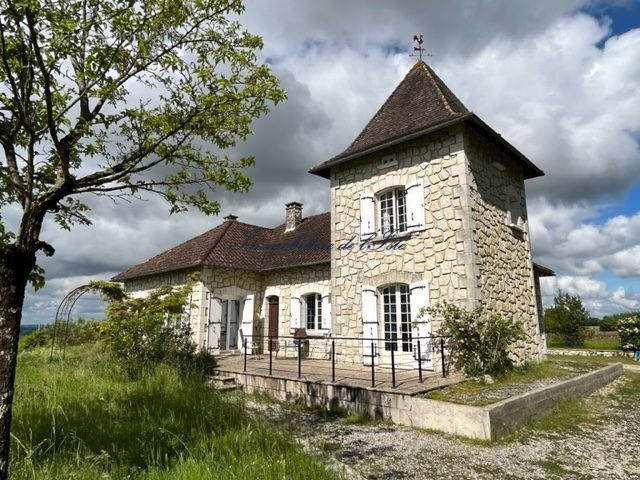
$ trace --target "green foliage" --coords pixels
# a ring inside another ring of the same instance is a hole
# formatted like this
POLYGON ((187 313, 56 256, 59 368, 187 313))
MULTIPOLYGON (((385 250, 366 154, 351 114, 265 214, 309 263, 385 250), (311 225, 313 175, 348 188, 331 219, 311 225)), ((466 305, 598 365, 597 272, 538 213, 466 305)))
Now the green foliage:
POLYGON ((246 410, 241 399, 226 396, 209 387, 199 377, 182 375, 179 370, 165 366, 143 373, 135 380, 121 373, 109 352, 99 343, 69 348, 65 359, 48 364, 48 350, 41 349, 21 353, 18 364, 17 383, 12 433, 11 480, 80 479, 87 480, 116 479, 157 480, 234 479, 278 480, 283 479, 333 479, 317 459, 306 454, 289 435, 246 410))
POLYGON ((626 350, 636 351, 640 350, 640 315, 634 315, 619 319, 617 323, 618 331, 623 351, 626 350))
POLYGON ((164 286, 157 289, 144 298, 130 298, 126 297, 111 302, 107 308, 107 320, 104 324, 107 345, 128 374, 134 377, 161 364, 176 366, 184 372, 198 370, 202 373, 211 373, 214 366, 213 358, 205 353, 196 353, 197 347, 193 342, 188 318, 185 318, 185 309, 196 307, 188 305, 187 299, 193 285, 189 283, 184 286, 176 289, 170 286, 164 286))
MULTIPOLYGON (((0 217, 0 252, 15 240, 31 251, 44 248, 38 237, 44 217, 50 214, 59 227, 70 230, 74 224, 91 224, 87 193, 111 198, 116 201, 153 193, 167 200, 171 214, 193 207, 209 215, 218 213, 221 205, 210 195, 218 188, 245 193, 252 183, 245 170, 255 164, 252 156, 233 158, 220 154, 251 134, 252 121, 268 112, 272 105, 283 101, 287 96, 268 66, 257 59, 263 39, 244 30, 237 20, 244 11, 242 0, 188 0, 176 1, 144 0, 58 1, 24 0, 3 3, 0 50, 0 140, 5 160, 0 171, 0 209, 9 204, 22 209, 24 226, 17 233, 8 231, 0 217)), ((40 270, 31 279, 38 288, 44 279, 40 270)))
POLYGON ((524 332, 522 326, 514 320, 496 315, 485 316, 481 308, 476 309, 471 312, 450 303, 445 302, 420 313, 423 315, 427 313, 441 320, 441 328, 439 334, 451 335, 451 343, 456 360, 456 367, 464 370, 467 375, 476 376, 487 374, 496 375, 512 368, 513 362, 509 355, 509 348, 516 342, 524 338, 524 332))
POLYGON ((586 327, 590 317, 581 300, 578 295, 571 295, 560 290, 554 299, 554 305, 546 309, 544 315, 544 322, 546 331, 559 334, 564 344, 568 347, 580 347, 584 345, 586 333, 586 327))
POLYGON ((20 346, 21 350, 29 350, 40 347, 51 346, 54 334, 59 342, 64 341, 67 346, 92 343, 102 338, 102 321, 81 318, 71 321, 68 327, 63 324, 50 324, 41 326, 40 328, 31 332, 20 339, 20 346))
POLYGON ((600 331, 618 331, 618 322, 619 320, 640 315, 640 312, 627 312, 625 313, 621 313, 609 315, 604 316, 600 324, 600 331))
POLYGON ((127 296, 120 283, 115 282, 103 281, 93 281, 89 283, 89 287, 91 290, 99 292, 105 301, 120 301, 124 300, 127 296))

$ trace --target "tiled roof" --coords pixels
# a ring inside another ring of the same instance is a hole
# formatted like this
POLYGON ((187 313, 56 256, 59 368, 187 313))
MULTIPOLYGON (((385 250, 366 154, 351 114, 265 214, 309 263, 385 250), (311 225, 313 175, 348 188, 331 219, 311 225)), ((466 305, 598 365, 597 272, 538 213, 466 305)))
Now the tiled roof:
POLYGON ((506 147, 524 163, 526 179, 544 174, 505 140, 465 107, 462 103, 427 64, 420 59, 412 68, 352 143, 342 153, 313 167, 309 172, 328 178, 330 167, 339 164, 445 127, 465 121, 470 121, 497 140, 499 144, 506 147))
POLYGON ((266 228, 232 220, 228 220, 209 231, 168 250, 115 276, 113 280, 120 281, 177 270, 204 266, 234 268, 255 271, 263 271, 330 262, 330 215, 329 212, 304 218, 295 230, 285 233, 285 224, 272 228, 266 228))

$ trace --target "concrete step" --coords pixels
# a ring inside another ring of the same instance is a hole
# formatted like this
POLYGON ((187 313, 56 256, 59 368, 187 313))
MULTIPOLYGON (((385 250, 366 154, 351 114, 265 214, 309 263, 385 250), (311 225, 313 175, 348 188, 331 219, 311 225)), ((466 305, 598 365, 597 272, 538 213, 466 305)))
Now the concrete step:
POLYGON ((220 392, 227 392, 231 391, 240 390, 242 389, 241 385, 234 384, 230 384, 228 385, 218 386, 214 387, 220 392))

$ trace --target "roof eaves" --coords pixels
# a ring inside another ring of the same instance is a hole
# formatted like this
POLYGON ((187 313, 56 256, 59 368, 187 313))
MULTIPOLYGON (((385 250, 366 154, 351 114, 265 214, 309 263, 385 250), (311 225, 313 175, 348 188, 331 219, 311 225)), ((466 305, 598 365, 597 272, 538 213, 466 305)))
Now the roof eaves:
POLYGON ((326 178, 330 176, 326 173, 332 167, 384 149, 422 136, 462 122, 474 115, 471 111, 458 117, 444 122, 439 123, 430 127, 421 129, 415 132, 407 134, 388 140, 354 153, 344 156, 339 155, 329 160, 312 167, 308 172, 326 178))

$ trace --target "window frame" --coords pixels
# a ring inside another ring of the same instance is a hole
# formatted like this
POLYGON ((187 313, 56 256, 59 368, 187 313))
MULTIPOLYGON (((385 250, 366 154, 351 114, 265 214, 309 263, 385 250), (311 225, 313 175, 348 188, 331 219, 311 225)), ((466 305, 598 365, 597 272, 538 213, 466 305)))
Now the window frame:
POLYGON ((410 285, 402 283, 394 283, 380 288, 381 296, 381 305, 382 325, 384 340, 383 349, 388 352, 391 351, 391 345, 396 345, 395 352, 402 353, 412 353, 413 349, 413 327, 411 315, 411 292, 410 285), (393 299, 393 302, 387 303, 387 299, 393 299), (393 322, 390 321, 393 314, 393 322))
POLYGON ((377 233, 381 236, 387 236, 391 231, 391 235, 403 235, 409 233, 408 224, 408 207, 407 202, 406 187, 401 185, 397 185, 380 191, 375 194, 375 200, 377 228, 377 233), (384 225, 383 202, 390 202, 390 205, 385 205, 384 208, 391 211, 391 230, 386 230, 384 225), (384 197, 391 196, 388 198, 384 197))
POLYGON ((306 330, 313 332, 321 331, 323 326, 322 320, 322 294, 316 292, 313 292, 302 295, 302 307, 304 315, 304 325, 306 330), (313 307, 311 311, 313 314, 311 326, 310 327, 309 318, 310 308, 309 301, 312 296, 313 298, 313 307))

